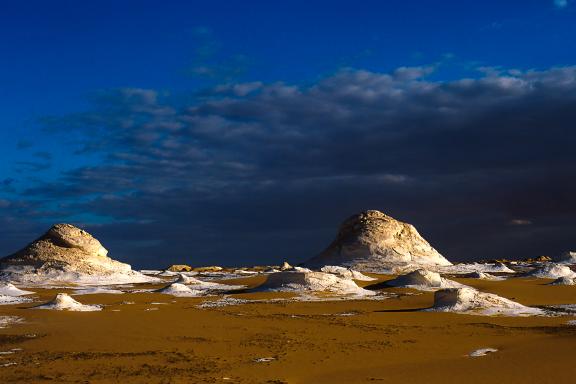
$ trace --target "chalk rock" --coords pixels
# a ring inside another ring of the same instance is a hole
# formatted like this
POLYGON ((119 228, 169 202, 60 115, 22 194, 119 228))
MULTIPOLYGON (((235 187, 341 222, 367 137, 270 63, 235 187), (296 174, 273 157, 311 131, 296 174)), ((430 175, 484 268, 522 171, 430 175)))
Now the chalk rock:
POLYGON ((399 221, 379 211, 369 210, 348 218, 342 225, 335 240, 321 253, 304 264, 310 267, 321 267, 325 265, 332 265, 345 266, 361 271, 371 271, 376 272, 390 269, 390 265, 399 264, 428 265, 450 265, 452 264, 430 245, 418 232, 412 225, 399 221))
POLYGON ((324 292, 341 295, 364 295, 368 296, 376 294, 374 292, 359 287, 353 280, 344 278, 330 273, 316 272, 303 269, 301 270, 296 270, 276 272, 269 275, 266 282, 259 286, 257 290, 262 291, 284 291, 300 293, 313 292, 324 292))
POLYGON ((100 279, 104 283, 126 283, 150 281, 154 279, 132 270, 130 265, 114 260, 107 256, 108 252, 99 241, 87 232, 70 224, 56 224, 41 237, 19 251, 9 256, 0 259, 0 277, 18 282, 37 283, 51 281, 97 283, 100 279), (103 277, 110 277, 107 282, 103 277))
POLYGON ((387 284, 396 287, 409 288, 421 290, 434 290, 446 288, 450 288, 465 287, 462 284, 442 277, 438 273, 422 269, 418 269, 407 274, 399 276, 395 279, 387 281, 387 284))

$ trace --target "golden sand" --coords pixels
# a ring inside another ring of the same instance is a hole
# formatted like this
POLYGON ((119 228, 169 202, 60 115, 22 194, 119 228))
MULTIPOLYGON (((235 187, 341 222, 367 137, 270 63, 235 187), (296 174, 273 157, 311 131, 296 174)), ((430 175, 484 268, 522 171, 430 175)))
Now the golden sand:
MULTIPOLYGON (((0 351, 22 348, 10 354, 0 354, 0 383, 358 383, 573 383, 576 379, 576 326, 565 325, 571 317, 491 317, 416 311, 432 305, 433 293, 398 289, 384 289, 390 292, 411 294, 379 301, 373 300, 307 302, 261 302, 202 309, 196 306, 205 301, 215 301, 218 297, 178 298, 157 293, 105 294, 73 296, 84 304, 105 304, 102 312, 64 312, 26 309, 36 304, 0 306, 0 316, 20 316, 26 321, 0 330, 0 351), (497 352, 473 359, 467 355, 474 350, 487 347, 497 348, 497 352)), ((546 286, 547 280, 514 278, 504 281, 461 279, 456 281, 532 306, 576 303, 576 286, 546 286)), ((276 293, 237 293, 229 296, 244 299, 269 299, 290 296, 276 293)), ((33 290, 46 302, 61 290, 33 290)), ((257 285, 263 281, 262 276, 232 281, 237 284, 257 285)))

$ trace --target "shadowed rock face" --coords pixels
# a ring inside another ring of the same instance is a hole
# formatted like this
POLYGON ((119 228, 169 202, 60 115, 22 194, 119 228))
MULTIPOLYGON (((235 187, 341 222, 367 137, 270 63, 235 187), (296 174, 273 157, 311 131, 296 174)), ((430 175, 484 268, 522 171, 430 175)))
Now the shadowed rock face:
POLYGON ((338 265, 350 267, 362 271, 376 271, 392 264, 441 265, 452 264, 440 254, 425 240, 421 236, 413 226, 399 221, 379 211, 369 210, 348 218, 341 226, 336 238, 324 252, 305 263, 306 266, 315 267, 326 265, 338 265))
POLYGON ((131 271, 130 265, 119 262, 107 257, 108 251, 102 246, 100 242, 87 232, 70 224, 56 224, 41 237, 33 242, 23 249, 0 260, 0 271, 10 271, 23 266, 32 272, 55 271, 74 272, 86 274, 102 274, 121 273, 131 271))

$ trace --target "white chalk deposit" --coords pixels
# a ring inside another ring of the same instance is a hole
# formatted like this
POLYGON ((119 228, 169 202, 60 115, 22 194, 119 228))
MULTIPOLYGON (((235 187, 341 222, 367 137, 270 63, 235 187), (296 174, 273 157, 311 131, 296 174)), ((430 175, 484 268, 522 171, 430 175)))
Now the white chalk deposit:
POLYGON ((305 263, 307 267, 318 268, 328 265, 348 267, 361 272, 384 272, 406 264, 422 266, 427 265, 448 265, 452 264, 430 245, 418 232, 412 225, 401 222, 379 211, 369 210, 348 218, 340 227, 337 237, 322 253, 305 263))
POLYGON ((422 269, 419 269, 407 274, 399 276, 392 280, 386 282, 388 285, 396 287, 409 288, 420 290, 425 290, 427 291, 448 288, 453 288, 464 287, 464 285, 454 281, 441 277, 438 273, 422 269))
POLYGON ((139 272, 132 270, 130 265, 114 260, 107 256, 108 251, 92 235, 81 229, 69 224, 56 224, 41 237, 14 254, 0 259, 0 279, 28 285, 52 285, 56 283, 75 283, 85 285, 98 285, 121 284, 156 281, 157 279, 143 275, 139 272))
POLYGON ((494 294, 482 292, 469 287, 463 288, 452 288, 436 291, 434 297, 434 304, 430 311, 449 312, 482 315, 523 316, 546 315, 543 310, 536 308, 532 308, 494 294))
POLYGON ((37 309, 55 310, 62 311, 80 311, 84 312, 89 311, 98 311, 102 310, 102 306, 98 305, 88 305, 82 304, 74 299, 68 295, 64 293, 59 293, 53 300, 47 303, 34 307, 32 308, 37 309))
POLYGON ((293 270, 295 271, 287 271, 277 272, 269 275, 267 281, 260 286, 257 290, 264 291, 284 291, 300 293, 321 292, 329 293, 339 295, 357 295, 368 296, 375 295, 375 292, 364 289, 358 286, 353 280, 344 278, 330 273, 320 272, 293 270))

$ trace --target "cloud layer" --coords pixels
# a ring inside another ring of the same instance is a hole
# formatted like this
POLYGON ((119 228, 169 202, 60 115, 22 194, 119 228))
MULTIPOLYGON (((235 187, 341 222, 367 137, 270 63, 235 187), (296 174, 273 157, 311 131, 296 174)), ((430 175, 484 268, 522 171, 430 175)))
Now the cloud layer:
MULTIPOLYGON (((576 138, 576 67, 553 68, 541 71, 485 70, 482 77, 433 82, 433 67, 401 68, 387 74, 348 69, 309 85, 246 83, 225 84, 187 97, 166 96, 150 89, 119 89, 95 95, 91 110, 71 115, 44 119, 43 124, 52 134, 61 136, 67 148, 81 156, 99 158, 92 165, 73 168, 51 183, 39 182, 26 190, 27 201, 6 201, 4 221, 16 217, 17 205, 34 203, 34 209, 25 210, 32 221, 72 218, 89 226, 118 257, 142 265, 162 265, 173 262, 239 264, 303 260, 321 250, 346 216, 365 209, 378 209, 416 225, 438 250, 453 260, 500 257, 525 257, 575 248, 576 138)), ((51 160, 38 154, 30 159, 51 160)))

